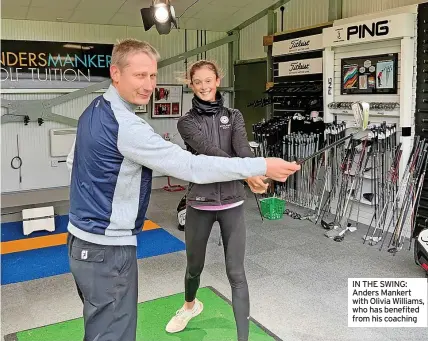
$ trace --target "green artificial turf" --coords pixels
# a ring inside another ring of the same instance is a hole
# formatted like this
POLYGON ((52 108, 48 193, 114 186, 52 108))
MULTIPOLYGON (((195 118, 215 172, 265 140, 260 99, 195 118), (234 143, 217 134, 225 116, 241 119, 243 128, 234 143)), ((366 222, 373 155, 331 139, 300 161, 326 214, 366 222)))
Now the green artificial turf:
MULTIPOLYGON (((201 288, 198 292, 198 299, 204 303, 204 310, 200 315, 190 321, 186 329, 180 333, 172 334, 165 333, 165 327, 170 319, 183 304, 184 297, 183 293, 165 297, 138 304, 138 314, 137 341, 232 341, 236 341, 236 327, 233 312, 230 303, 212 288, 201 288)), ((8 336, 5 340, 26 341, 83 341, 83 319, 79 318, 16 333, 8 336)), ((251 319, 250 324, 250 341, 280 340, 251 319)))

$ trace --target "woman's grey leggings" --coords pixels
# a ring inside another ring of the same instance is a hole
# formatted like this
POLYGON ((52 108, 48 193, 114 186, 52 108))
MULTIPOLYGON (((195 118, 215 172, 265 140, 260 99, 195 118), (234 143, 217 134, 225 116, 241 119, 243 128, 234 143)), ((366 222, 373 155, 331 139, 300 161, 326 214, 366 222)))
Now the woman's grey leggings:
POLYGON ((198 210, 188 206, 186 212, 185 234, 187 261, 187 267, 185 279, 185 300, 190 303, 195 299, 200 283, 200 276, 204 266, 207 244, 214 222, 218 221, 220 225, 222 238, 223 241, 227 275, 232 289, 232 302, 235 319, 237 327, 238 341, 247 341, 249 332, 249 295, 247 282, 245 274, 244 265, 246 238, 246 228, 244 218, 244 207, 241 205, 234 208, 216 211, 210 211, 198 210))

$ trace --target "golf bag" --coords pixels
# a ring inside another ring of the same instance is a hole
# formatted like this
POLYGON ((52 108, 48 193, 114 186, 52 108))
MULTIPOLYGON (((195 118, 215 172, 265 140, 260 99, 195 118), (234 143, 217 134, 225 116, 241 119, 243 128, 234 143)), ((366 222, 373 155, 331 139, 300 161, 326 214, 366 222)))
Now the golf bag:
POLYGON ((425 270, 428 277, 428 228, 424 228, 415 239, 414 246, 414 254, 415 262, 425 270))
POLYGON ((185 226, 186 212, 186 201, 187 195, 184 195, 182 199, 180 201, 177 207, 177 212, 178 228, 179 230, 184 231, 185 226))

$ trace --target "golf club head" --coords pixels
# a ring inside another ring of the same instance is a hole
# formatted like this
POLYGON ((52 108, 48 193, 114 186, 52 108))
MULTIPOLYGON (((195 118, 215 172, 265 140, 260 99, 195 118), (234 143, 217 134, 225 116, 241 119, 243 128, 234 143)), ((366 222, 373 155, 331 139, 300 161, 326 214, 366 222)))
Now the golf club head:
POLYGON ((351 105, 356 125, 359 129, 363 130, 367 129, 368 124, 369 120, 369 111, 370 107, 369 103, 363 102, 357 101, 359 102, 355 102, 351 105))
POLYGON ((363 193, 363 198, 370 202, 372 202, 373 198, 374 198, 374 194, 372 193, 363 193))

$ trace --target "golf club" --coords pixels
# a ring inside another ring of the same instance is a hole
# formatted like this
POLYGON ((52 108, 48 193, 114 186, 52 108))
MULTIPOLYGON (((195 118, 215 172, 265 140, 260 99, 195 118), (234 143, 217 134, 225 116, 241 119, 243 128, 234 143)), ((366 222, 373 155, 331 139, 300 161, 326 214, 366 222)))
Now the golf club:
POLYGON ((357 131, 345 137, 344 137, 337 141, 321 149, 309 156, 305 158, 298 160, 297 164, 301 165, 307 161, 312 159, 329 150, 334 147, 343 143, 347 140, 355 136, 356 134, 366 130, 369 122, 369 111, 370 105, 365 102, 355 102, 351 105, 354 117, 356 123, 357 131))

